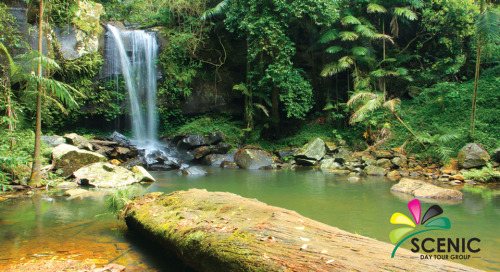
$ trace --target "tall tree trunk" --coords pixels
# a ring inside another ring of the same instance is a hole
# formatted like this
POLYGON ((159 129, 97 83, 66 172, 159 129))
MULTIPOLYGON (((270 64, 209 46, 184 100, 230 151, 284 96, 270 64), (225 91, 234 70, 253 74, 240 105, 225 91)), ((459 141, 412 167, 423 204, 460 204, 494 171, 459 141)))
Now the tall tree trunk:
POLYGON ((279 89, 275 87, 272 91, 272 97, 271 101, 272 103, 271 116, 274 130, 277 131, 279 127, 280 118, 279 113, 279 89))
POLYGON ((474 140, 475 121, 476 103, 477 100, 478 82, 480 70, 481 47, 480 41, 478 41, 477 54, 476 64, 475 73, 474 89, 473 96, 472 104, 471 117, 471 122, 470 127, 469 136, 471 140, 474 140))
MULTIPOLYGON (((41 165, 40 159, 41 129, 41 113, 42 89, 42 85, 38 83, 37 88, 37 95, 36 116, 35 139, 35 144, 33 158, 33 162, 31 176, 30 180, 28 185, 33 186, 40 185, 41 177, 40 173, 41 165)), ((41 55, 42 53, 42 46, 43 18, 44 4, 43 0, 40 0, 39 13, 39 24, 38 31, 39 29, 38 46, 38 50, 41 55)), ((42 61, 40 57, 38 64, 38 68, 37 75, 42 78, 42 61)))

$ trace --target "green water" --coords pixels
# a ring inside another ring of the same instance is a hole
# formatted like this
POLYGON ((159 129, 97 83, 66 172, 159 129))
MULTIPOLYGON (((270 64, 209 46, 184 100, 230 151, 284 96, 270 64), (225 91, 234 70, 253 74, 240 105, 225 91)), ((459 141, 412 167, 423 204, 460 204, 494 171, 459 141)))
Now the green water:
MULTIPOLYGON (((109 216, 103 215, 106 211, 104 205, 105 196, 69 199, 62 197, 38 195, 30 199, 1 204, 0 217, 0 269, 10 264, 38 258, 52 258, 95 259, 97 263, 113 262, 129 266, 134 271, 189 271, 173 257, 165 258, 166 253, 149 242, 126 232, 126 226, 109 216)), ((390 231, 399 226, 388 223, 393 212, 401 212, 411 217, 406 205, 410 199, 404 196, 392 194, 389 190, 394 182, 384 178, 363 178, 358 182, 349 182, 346 177, 340 177, 314 170, 300 171, 248 171, 236 169, 207 168, 209 175, 198 177, 179 176, 173 172, 155 173, 157 182, 149 186, 141 186, 141 193, 156 191, 170 192, 192 188, 204 188, 210 191, 225 191, 260 200, 269 204, 293 210, 305 216, 351 232, 388 242, 390 231)), ((480 194, 465 192, 463 202, 439 203, 452 224, 451 230, 430 235, 430 237, 461 238, 479 238, 481 251, 473 255, 475 258, 460 263, 485 270, 500 271, 500 238, 498 234, 500 229, 500 196, 485 197, 480 194)), ((422 213, 433 204, 422 201, 422 213)), ((408 240, 402 247, 410 248, 411 244, 408 240)))

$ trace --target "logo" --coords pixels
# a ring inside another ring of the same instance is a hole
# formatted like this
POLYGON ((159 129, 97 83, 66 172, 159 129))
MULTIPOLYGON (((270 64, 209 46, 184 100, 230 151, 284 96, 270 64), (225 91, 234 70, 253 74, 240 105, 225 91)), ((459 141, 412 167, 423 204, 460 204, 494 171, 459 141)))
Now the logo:
POLYGON ((451 221, 446 217, 441 217, 428 221, 431 219, 442 214, 444 210, 438 205, 434 205, 429 208, 421 218, 421 207, 420 202, 417 198, 408 203, 408 208, 412 215, 414 220, 412 220, 402 213, 395 213, 391 216, 390 223, 395 224, 401 224, 410 226, 412 227, 403 227, 395 229, 390 232, 390 241, 394 244, 396 244, 391 256, 391 258, 394 258, 396 251, 404 241, 418 234, 430 231, 439 230, 447 230, 451 228, 451 221), (424 230, 414 230, 419 224, 424 226, 424 230))

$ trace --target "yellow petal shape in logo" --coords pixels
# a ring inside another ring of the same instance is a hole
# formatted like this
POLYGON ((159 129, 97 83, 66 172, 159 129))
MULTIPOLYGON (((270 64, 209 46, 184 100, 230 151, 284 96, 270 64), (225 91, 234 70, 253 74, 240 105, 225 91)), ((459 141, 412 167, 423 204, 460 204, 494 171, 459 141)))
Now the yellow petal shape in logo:
POLYGON ((390 223, 395 224, 403 224, 408 225, 414 227, 416 226, 414 222, 409 218, 405 215, 400 213, 394 213, 391 218, 390 221, 390 223))

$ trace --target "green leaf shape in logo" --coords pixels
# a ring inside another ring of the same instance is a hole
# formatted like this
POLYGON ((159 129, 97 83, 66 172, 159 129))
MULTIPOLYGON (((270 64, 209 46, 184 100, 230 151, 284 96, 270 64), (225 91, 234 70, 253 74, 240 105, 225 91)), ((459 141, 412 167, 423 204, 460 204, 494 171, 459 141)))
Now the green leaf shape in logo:
POLYGON ((399 228, 392 230, 389 236, 390 236, 390 240, 393 244, 400 240, 403 236, 410 232, 414 230, 414 228, 406 227, 402 227, 404 228, 399 228))
POLYGON ((449 229, 451 228, 451 224, 450 220, 446 217, 441 217, 436 219, 435 219, 426 224, 425 227, 436 227, 445 229, 449 229))

